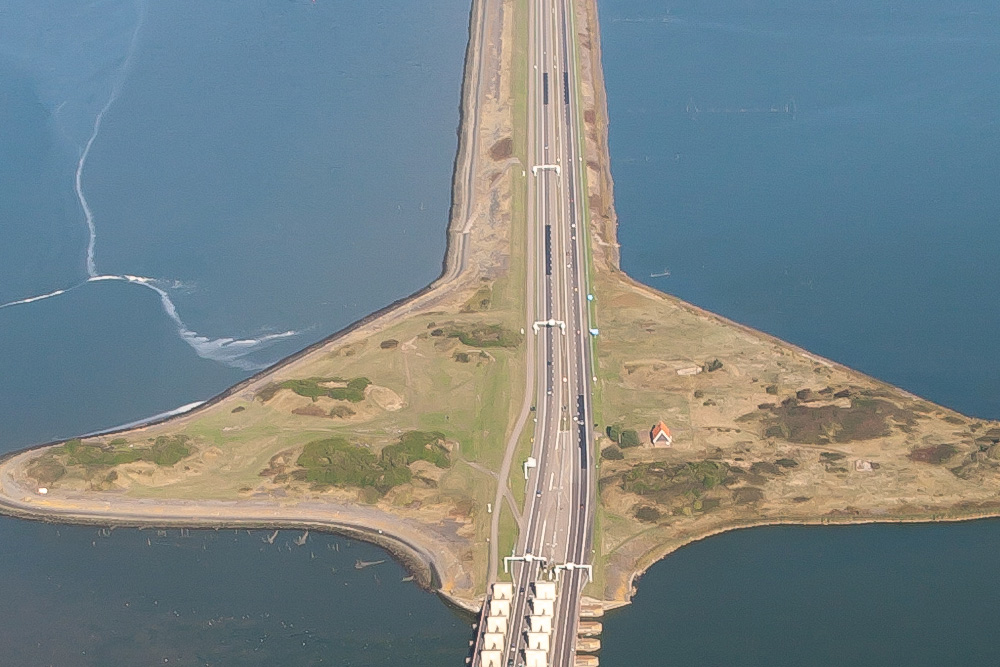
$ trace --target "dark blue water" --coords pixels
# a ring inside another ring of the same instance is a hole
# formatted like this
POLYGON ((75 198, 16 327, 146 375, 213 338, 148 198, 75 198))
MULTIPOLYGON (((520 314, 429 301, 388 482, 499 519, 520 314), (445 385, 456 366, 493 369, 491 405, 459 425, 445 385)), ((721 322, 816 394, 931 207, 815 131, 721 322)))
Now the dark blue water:
POLYGON ((365 544, 311 533, 302 547, 294 544, 301 532, 282 532, 268 545, 269 533, 226 530, 189 532, 117 530, 107 533, 91 528, 4 522, 0 553, 4 571, 0 643, 4 648, 3 665, 352 665, 379 666, 406 663, 432 667, 463 662, 470 633, 468 622, 412 583, 401 581, 407 574, 392 560, 357 571, 355 560, 377 561, 388 557, 383 551, 365 544))
MULTIPOLYGON (((443 256, 469 1, 436 2, 432 12, 415 0, 376 2, 255 0, 165 3, 58 0, 8 0, 0 11, 0 304, 45 298, 0 308, 0 451, 120 424, 206 398, 258 368, 422 287, 438 274, 443 256)), ((375 547, 314 535, 298 548, 288 532, 268 546, 260 533, 194 532, 188 537, 122 530, 104 538, 94 529, 0 520, 0 665, 312 665, 462 664, 470 634, 467 620, 409 582, 394 561, 358 572, 353 561, 389 558, 375 547)))
POLYGON ((856 665, 860 667, 964 665, 996 665, 1000 660, 1000 650, 993 639, 1000 589, 992 575, 1000 548, 1000 523, 993 521, 948 525, 763 528, 724 534, 679 550, 641 579, 634 605, 606 617, 602 665, 646 667, 679 665, 787 667, 856 665))
MULTIPOLYGON (((610 119, 610 142, 624 270, 646 283, 979 418, 1000 418, 1000 356, 995 345, 1000 327, 1000 225, 1000 80, 1000 8, 984 0, 945 2, 731 0, 719 2, 603 0, 600 4, 610 119)), ((991 639, 1000 588, 987 573, 996 568, 1000 523, 980 522, 945 526, 872 526, 837 529, 761 529, 728 534, 682 549, 643 576, 635 605, 607 619, 603 665, 1000 665, 1000 650, 991 639)))
MULTIPOLYGON (((133 3, 7 0, 0 26, 0 304, 72 289, 41 301, 0 309, 0 451, 124 422, 207 397, 260 366, 422 286, 437 274, 443 250, 468 3, 297 1, 133 3), (80 183, 95 231, 89 267, 90 230, 73 181, 88 143, 80 183), (90 274, 149 278, 146 286, 122 279, 84 283, 90 274), (153 286, 177 308, 172 320, 153 286)), ((640 278, 669 269, 672 275, 651 284, 970 414, 1000 417, 1000 361, 992 348, 998 326, 997 121, 1000 111, 998 9, 985 2, 679 2, 601 0, 605 61, 612 123, 611 144, 625 270, 640 278)), ((0 525, 0 638, 9 664, 339 664, 460 664, 470 634, 464 621, 402 579, 395 563, 357 572, 353 560, 379 558, 374 548, 316 536, 296 548, 289 533, 267 546, 261 533, 116 531, 104 538, 95 530, 1 520, 0 525)), ((602 665, 997 664, 988 621, 995 616, 996 523, 951 526, 773 529, 733 533, 684 549, 644 576, 635 606, 608 619, 602 665)))
POLYGON ((431 13, 419 2, 226 2, 126 3, 14 0, 0 19, 0 88, 4 96, 0 137, 0 261, 0 374, 21 384, 13 400, 0 400, 0 422, 15 425, 0 436, 1 447, 137 419, 207 397, 248 374, 427 284, 441 271, 469 8, 467 0, 438 3, 431 13), (67 379, 48 375, 36 391, 30 369, 75 366, 66 376, 90 383, 86 394, 50 390, 67 379), (26 408, 40 406, 73 419, 49 421, 40 433, 22 429, 26 408), (142 391, 108 412, 108 394, 122 384, 142 391), (114 327, 121 327, 132 355, 150 362, 124 364, 114 327), (58 291, 69 291, 40 301, 3 306, 58 291), (171 328, 182 345, 163 344, 171 328), (98 327, 90 320, 104 318, 109 310, 118 314, 98 327), (74 358, 79 349, 88 350, 85 363, 74 358), (99 302, 106 312, 86 315, 99 302))
POLYGON ((979 417, 1000 418, 1000 357, 994 346, 1000 327, 1000 269, 995 256, 1000 243, 1000 160, 1000 80, 994 75, 1000 59, 1000 7, 986 0, 947 2, 729 0, 715 3, 608 0, 600 3, 611 127, 610 140, 624 269, 640 280, 953 408, 979 417), (794 112, 764 113, 788 105, 794 112), (649 278, 667 268, 670 277, 649 278))

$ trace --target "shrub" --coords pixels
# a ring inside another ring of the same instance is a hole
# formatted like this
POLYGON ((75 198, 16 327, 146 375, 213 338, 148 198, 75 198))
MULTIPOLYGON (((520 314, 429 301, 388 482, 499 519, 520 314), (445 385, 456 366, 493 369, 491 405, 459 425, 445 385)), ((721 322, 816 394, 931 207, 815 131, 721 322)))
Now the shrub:
POLYGON ((703 370, 706 372, 713 372, 722 368, 724 364, 717 358, 710 362, 706 362, 703 366, 703 370))
POLYGON ((449 337, 456 338, 465 345, 479 348, 502 347, 515 347, 520 343, 521 335, 498 324, 490 325, 478 325, 467 331, 461 330, 453 330, 447 333, 449 337))
MULTIPOLYGON (((144 460, 151 460, 156 464, 162 466, 172 466, 190 454, 190 449, 186 444, 188 440, 187 436, 181 435, 172 437, 164 436, 157 437, 151 450, 151 459, 145 457, 144 460)), ((142 452, 142 449, 132 450, 142 452)))
POLYGON ((270 383, 257 392, 256 397, 265 403, 275 396, 281 388, 281 385, 277 383, 270 383))
POLYGON ((324 396, 338 400, 344 400, 355 403, 363 401, 365 389, 372 383, 367 377, 357 377, 348 381, 344 387, 330 387, 322 386, 326 383, 341 381, 337 378, 327 378, 316 377, 312 378, 288 380, 276 385, 268 385, 257 394, 265 403, 280 389, 289 389, 298 395, 315 400, 324 396))
POLYGON ((630 429, 622 431, 619 443, 622 448, 637 447, 640 443, 639 437, 637 431, 633 429, 630 429))
POLYGON ((151 446, 130 446, 125 439, 117 439, 106 445, 84 443, 79 439, 74 439, 67 442, 59 449, 53 451, 57 454, 65 454, 70 465, 112 466, 140 461, 150 462, 162 466, 172 466, 190 454, 189 439, 186 435, 164 436, 157 437, 151 446))
POLYGON ((45 455, 32 462, 27 469, 27 474, 42 486, 49 486, 63 476, 66 471, 64 466, 57 461, 50 455, 45 455))
POLYGON ((395 464, 405 466, 417 460, 423 460, 428 461, 440 468, 447 468, 450 464, 449 452, 444 445, 445 435, 439 432, 410 431, 403 434, 397 443, 384 447, 381 454, 383 461, 389 461, 395 464))
POLYGON ((657 522, 661 517, 661 512, 653 506, 644 505, 636 508, 633 513, 635 517, 641 521, 648 522, 657 522))
POLYGON ((365 377, 359 377, 355 378, 347 382, 347 388, 351 390, 358 391, 363 391, 372 383, 369 379, 365 377))
POLYGON ((297 464, 305 469, 305 479, 320 485, 332 485, 353 486, 373 489, 380 494, 386 493, 393 487, 410 480, 410 472, 408 468, 379 460, 374 454, 365 448, 351 443, 341 436, 308 442, 297 460, 297 464))
POLYGON ((761 488, 749 487, 741 487, 733 490, 733 499, 736 504, 740 505, 749 504, 763 500, 765 494, 761 488))
POLYGON ((939 464, 943 463, 955 455, 959 451, 953 444, 939 444, 939 445, 913 449, 909 455, 910 460, 934 464, 939 464))
POLYGON ((624 454, 618 446, 614 445, 611 445, 601 450, 601 458, 608 460, 622 460, 625 458, 624 454))
POLYGON ((622 429, 621 425, 609 425, 606 429, 607 436, 616 443, 621 443, 621 433, 622 429))

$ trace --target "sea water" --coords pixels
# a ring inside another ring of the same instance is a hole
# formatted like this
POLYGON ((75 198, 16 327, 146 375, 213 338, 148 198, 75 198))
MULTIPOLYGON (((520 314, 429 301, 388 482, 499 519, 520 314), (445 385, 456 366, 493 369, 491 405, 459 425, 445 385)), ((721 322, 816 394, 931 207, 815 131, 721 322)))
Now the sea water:
MULTIPOLYGON (((610 146, 624 270, 644 282, 974 417, 1000 419, 1000 265, 996 258, 1000 240, 1000 82, 995 75, 1000 56, 1000 8, 984 0, 953 2, 726 0, 720 2, 608 0, 599 3, 610 120, 610 146)), ((635 605, 607 618, 603 665, 986 665, 1000 662, 987 622, 997 614, 994 577, 1000 523, 989 521, 956 525, 747 530, 710 539, 669 556, 640 579, 635 605)))
POLYGON ((600 3, 610 120, 610 145, 624 270, 649 284, 965 413, 986 418, 1000 418, 1000 356, 993 347, 1000 329, 1000 269, 995 256, 1000 243, 1000 160, 1000 82, 994 74, 1000 54, 1000 7, 986 0, 947 2, 730 0, 710 3, 609 0, 600 3))
MULTIPOLYGON (((0 452, 113 426, 204 400, 250 373, 427 284, 441 271, 470 4, 465 0, 423 3, 412 0, 355 3, 342 0, 195 2, 8 0, 0 14, 0 452)), ((77 665, 212 664, 438 665, 462 662, 470 633, 468 621, 416 586, 393 561, 355 571, 354 561, 389 558, 375 547, 313 534, 301 548, 285 531, 270 545, 265 534, 228 531, 111 531, 0 520, 0 663, 77 665)))
MULTIPOLYGON (((68 292, 0 311, 0 447, 7 449, 125 422, 207 397, 255 369, 428 282, 442 256, 468 3, 375 2, 127 3, 11 0, 0 20, 0 302, 68 292)), ((998 360, 989 345, 997 330, 996 214, 998 85, 984 63, 997 62, 996 10, 987 3, 670 3, 610 0, 601 4, 613 163, 625 269, 656 286, 970 414, 998 418, 998 360)), ((110 531, 2 520, 3 644, 13 664, 385 664, 455 664, 463 657, 469 628, 435 599, 415 589, 392 563, 354 571, 353 561, 380 559, 375 548, 314 535, 300 548, 291 533, 202 532, 110 531)), ((962 525, 745 530, 687 547, 643 577, 635 606, 608 617, 602 664, 840 664, 844 663, 994 664, 998 657, 981 622, 992 616, 995 522, 962 525)))

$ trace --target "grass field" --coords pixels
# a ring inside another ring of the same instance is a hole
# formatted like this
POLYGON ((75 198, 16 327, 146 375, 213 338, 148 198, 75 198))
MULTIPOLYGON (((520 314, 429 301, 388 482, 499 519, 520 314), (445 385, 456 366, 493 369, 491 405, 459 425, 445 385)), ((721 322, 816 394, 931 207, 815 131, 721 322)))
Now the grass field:
POLYGON ((510 574, 503 571, 503 557, 511 554, 519 533, 517 525, 513 515, 505 503, 500 509, 501 514, 499 523, 498 552, 499 556, 497 578, 500 580, 511 580, 510 574))

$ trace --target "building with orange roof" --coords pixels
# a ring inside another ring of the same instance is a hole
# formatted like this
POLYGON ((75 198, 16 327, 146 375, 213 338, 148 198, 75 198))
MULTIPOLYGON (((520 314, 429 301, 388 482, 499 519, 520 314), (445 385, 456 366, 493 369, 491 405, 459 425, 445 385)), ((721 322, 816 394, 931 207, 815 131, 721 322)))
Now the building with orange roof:
POLYGON ((670 431, 666 424, 663 421, 659 421, 656 425, 653 426, 650 432, 650 439, 653 446, 669 447, 672 443, 672 436, 670 431))

